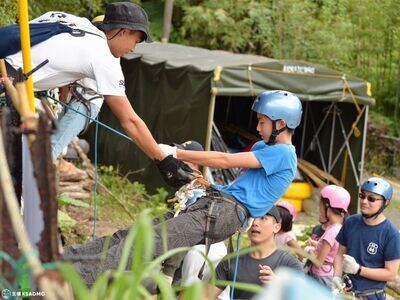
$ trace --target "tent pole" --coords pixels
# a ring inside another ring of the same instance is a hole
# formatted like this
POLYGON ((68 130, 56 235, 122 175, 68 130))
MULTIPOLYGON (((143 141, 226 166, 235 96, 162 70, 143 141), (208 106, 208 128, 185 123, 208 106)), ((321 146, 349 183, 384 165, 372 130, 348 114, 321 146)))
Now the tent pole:
MULTIPOLYGON (((346 141, 350 138, 353 133, 354 129, 354 127, 352 127, 348 133, 346 137, 346 135, 344 136, 345 140, 345 141, 341 146, 336 155, 332 163, 331 169, 328 170, 330 173, 336 164, 341 154, 346 146, 346 141)), ((362 112, 359 114, 358 115, 354 123, 356 125, 357 125, 361 118, 364 109, 365 111, 367 106, 366 104, 362 109, 362 112)), ((358 182, 359 180, 356 176, 357 180, 358 182)))
MULTIPOLYGON (((367 134, 368 119, 369 111, 369 105, 365 105, 365 111, 364 113, 365 117, 364 121, 363 134, 361 150, 361 157, 360 164, 359 169, 360 167, 359 173, 360 178, 359 182, 362 182, 362 178, 364 174, 364 164, 365 150, 367 134)), ((357 199, 357 214, 359 211, 359 199, 357 199)))
POLYGON ((163 24, 162 38, 161 40, 162 44, 167 44, 169 39, 171 23, 173 12, 173 0, 166 0, 165 3, 164 9, 163 24))
POLYGON ((304 158, 304 153, 305 137, 307 129, 308 114, 309 102, 306 102, 304 121, 303 120, 302 137, 301 146, 300 157, 303 158, 304 158))
POLYGON ((207 129, 206 139, 205 146, 205 151, 210 151, 211 147, 212 132, 213 116, 214 118, 215 103, 217 92, 217 88, 213 87, 211 90, 211 96, 210 101, 208 118, 207 129))
POLYGON ((329 153, 328 164, 328 169, 331 169, 332 160, 333 150, 334 139, 335 127, 336 116, 337 112, 337 108, 336 103, 333 108, 332 121, 331 136, 329 153))
POLYGON ((231 100, 232 96, 229 96, 228 100, 227 107, 225 115, 225 123, 227 124, 229 120, 230 109, 231 105, 231 100))
MULTIPOLYGON (((213 87, 211 90, 211 96, 210 101, 208 118, 207 129, 205 145, 205 151, 209 151, 211 150, 212 130, 214 113, 216 96, 217 94, 217 88, 213 87)), ((203 170, 203 176, 206 178, 207 174, 211 174, 209 168, 210 167, 204 167, 203 170)), ((212 175, 208 175, 209 179, 212 179, 212 175)))
POLYGON ((315 132, 314 138, 313 138, 312 142, 315 140, 316 145, 318 150, 318 154, 320 158, 323 170, 326 172, 327 171, 324 154, 322 148, 318 135, 320 131, 325 123, 328 117, 330 111, 332 107, 333 103, 332 104, 329 109, 326 113, 324 118, 320 125, 321 126, 317 129, 315 122, 315 121, 312 117, 311 120, 311 124, 315 132))
MULTIPOLYGON (((314 130, 314 134, 312 139, 309 145, 310 145, 307 149, 305 154, 303 155, 306 156, 307 156, 308 152, 311 151, 311 146, 313 143, 317 143, 317 147, 319 145, 319 141, 318 136, 323 127, 324 126, 329 114, 329 113, 333 107, 334 103, 332 102, 329 107, 329 108, 319 126, 317 130, 316 127, 316 125, 313 118, 310 118, 312 127, 314 130)), ((322 157, 322 162, 324 170, 325 172, 326 170, 326 166, 323 158, 322 157)), ((313 114, 310 107, 310 115, 312 116, 313 114)))
POLYGON ((344 146, 346 147, 348 155, 348 157, 350 160, 351 165, 353 170, 354 176, 356 180, 357 186, 360 186, 360 179, 357 173, 357 168, 354 161, 350 146, 349 140, 351 136, 352 135, 348 135, 347 137, 343 122, 340 116, 338 116, 339 123, 341 128, 341 130, 344 140, 344 146))

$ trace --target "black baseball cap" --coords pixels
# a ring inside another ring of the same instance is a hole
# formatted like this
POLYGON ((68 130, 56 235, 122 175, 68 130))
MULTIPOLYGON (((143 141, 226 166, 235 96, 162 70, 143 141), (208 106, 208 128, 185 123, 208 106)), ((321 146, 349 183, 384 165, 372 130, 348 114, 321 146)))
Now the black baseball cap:
POLYGON ((202 145, 196 141, 192 140, 190 140, 180 144, 175 144, 177 143, 172 144, 172 145, 177 147, 178 149, 194 151, 204 151, 204 149, 202 145))
POLYGON ((144 9, 137 5, 129 2, 115 2, 113 3, 109 3, 106 8, 104 19, 102 24, 98 25, 98 28, 104 31, 108 31, 114 29, 120 28, 124 28, 143 32, 145 36, 143 40, 149 43, 153 41, 149 33, 148 28, 148 18, 147 14, 144 9))
POLYGON ((272 206, 270 210, 266 215, 270 215, 273 216, 278 223, 281 222, 281 218, 280 213, 278 208, 274 205, 275 206, 272 206))

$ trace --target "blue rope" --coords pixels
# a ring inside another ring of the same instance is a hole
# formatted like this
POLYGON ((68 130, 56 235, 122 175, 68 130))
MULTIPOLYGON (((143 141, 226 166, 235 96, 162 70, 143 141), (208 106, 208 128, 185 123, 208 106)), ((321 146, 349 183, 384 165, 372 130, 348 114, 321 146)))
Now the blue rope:
POLYGON ((235 260, 235 265, 233 277, 232 284, 230 292, 230 300, 231 300, 235 299, 233 298, 235 286, 237 276, 239 259, 240 244, 240 240, 241 234, 242 233, 238 232, 237 243, 236 248, 237 246, 237 251, 236 249, 237 254, 235 260))
POLYGON ((60 101, 49 95, 46 95, 46 98, 47 97, 66 107, 79 114, 94 122, 115 133, 128 140, 133 142, 132 138, 117 130, 97 120, 97 116, 96 119, 95 119, 79 111, 60 101))
POLYGON ((98 163, 98 129, 100 125, 109 130, 131 141, 134 141, 130 137, 117 130, 116 130, 109 126, 99 121, 97 116, 93 118, 77 110, 62 102, 47 94, 46 96, 67 108, 89 119, 95 123, 95 137, 94 148, 95 146, 94 155, 94 166, 95 170, 94 187, 94 200, 93 223, 93 230, 92 239, 94 240, 96 237, 96 232, 97 208, 98 204, 97 199, 98 177, 98 167, 97 169, 98 163))
MULTIPOLYGON (((95 176, 94 183, 95 181, 94 188, 94 212, 93 219, 94 217, 93 228, 93 235, 92 239, 94 240, 96 237, 96 229, 97 209, 97 197, 98 177, 98 172, 97 168, 98 160, 98 126, 99 122, 96 122, 95 129, 95 139, 94 160, 95 176)), ((95 120, 98 121, 98 115, 95 120)))

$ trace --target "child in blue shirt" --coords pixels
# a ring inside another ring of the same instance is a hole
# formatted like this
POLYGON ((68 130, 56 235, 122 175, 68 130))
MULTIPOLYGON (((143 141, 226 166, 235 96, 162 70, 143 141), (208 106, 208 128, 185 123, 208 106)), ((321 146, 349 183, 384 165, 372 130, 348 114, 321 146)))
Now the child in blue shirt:
MULTIPOLYGON (((295 149, 292 143, 292 136, 296 127, 300 124, 302 112, 301 102, 296 95, 286 91, 271 91, 260 94, 256 99, 251 110, 256 111, 258 122, 257 129, 262 139, 253 146, 250 152, 237 153, 233 154, 213 151, 186 151, 169 145, 159 144, 164 154, 173 156, 182 161, 215 168, 244 168, 248 170, 228 186, 214 186, 206 190, 206 195, 197 200, 194 204, 187 207, 176 217, 170 219, 171 213, 165 216, 166 220, 167 242, 169 250, 179 247, 189 247, 199 244, 216 243, 226 239, 246 224, 249 218, 259 218, 265 216, 284 193, 294 178, 297 165, 295 149)), ((108 250, 103 269, 112 269, 116 267, 123 248, 124 238, 113 238, 113 245, 108 250)), ((99 274, 99 267, 94 264, 89 265, 82 262, 76 266, 89 285, 99 274)), ((86 246, 74 249, 67 254, 88 255, 100 255, 102 250, 101 244, 95 241, 86 246)), ((158 257, 164 253, 161 225, 155 222, 155 251, 154 256, 158 257)), ((173 263, 167 260, 164 264, 163 273, 171 278, 179 264, 179 260, 173 263)), ((113 236, 127 236, 118 233, 113 236)))

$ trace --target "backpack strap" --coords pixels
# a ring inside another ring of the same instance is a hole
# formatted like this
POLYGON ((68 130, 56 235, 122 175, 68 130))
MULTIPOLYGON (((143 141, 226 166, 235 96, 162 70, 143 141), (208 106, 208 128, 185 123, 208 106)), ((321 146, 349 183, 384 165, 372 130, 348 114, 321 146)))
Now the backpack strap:
MULTIPOLYGON (((98 36, 103 38, 101 35, 91 32, 80 29, 71 28, 71 27, 65 24, 58 22, 47 22, 43 23, 29 23, 30 33, 30 37, 31 47, 44 41, 52 37, 61 33, 69 33, 73 36, 80 37, 85 36, 85 34, 90 34, 98 36)), ((20 34, 20 30, 19 25, 15 24, 0 28, 0 35, 2 38, 2 43, 0 43, 0 58, 3 58, 21 51, 20 34)))

